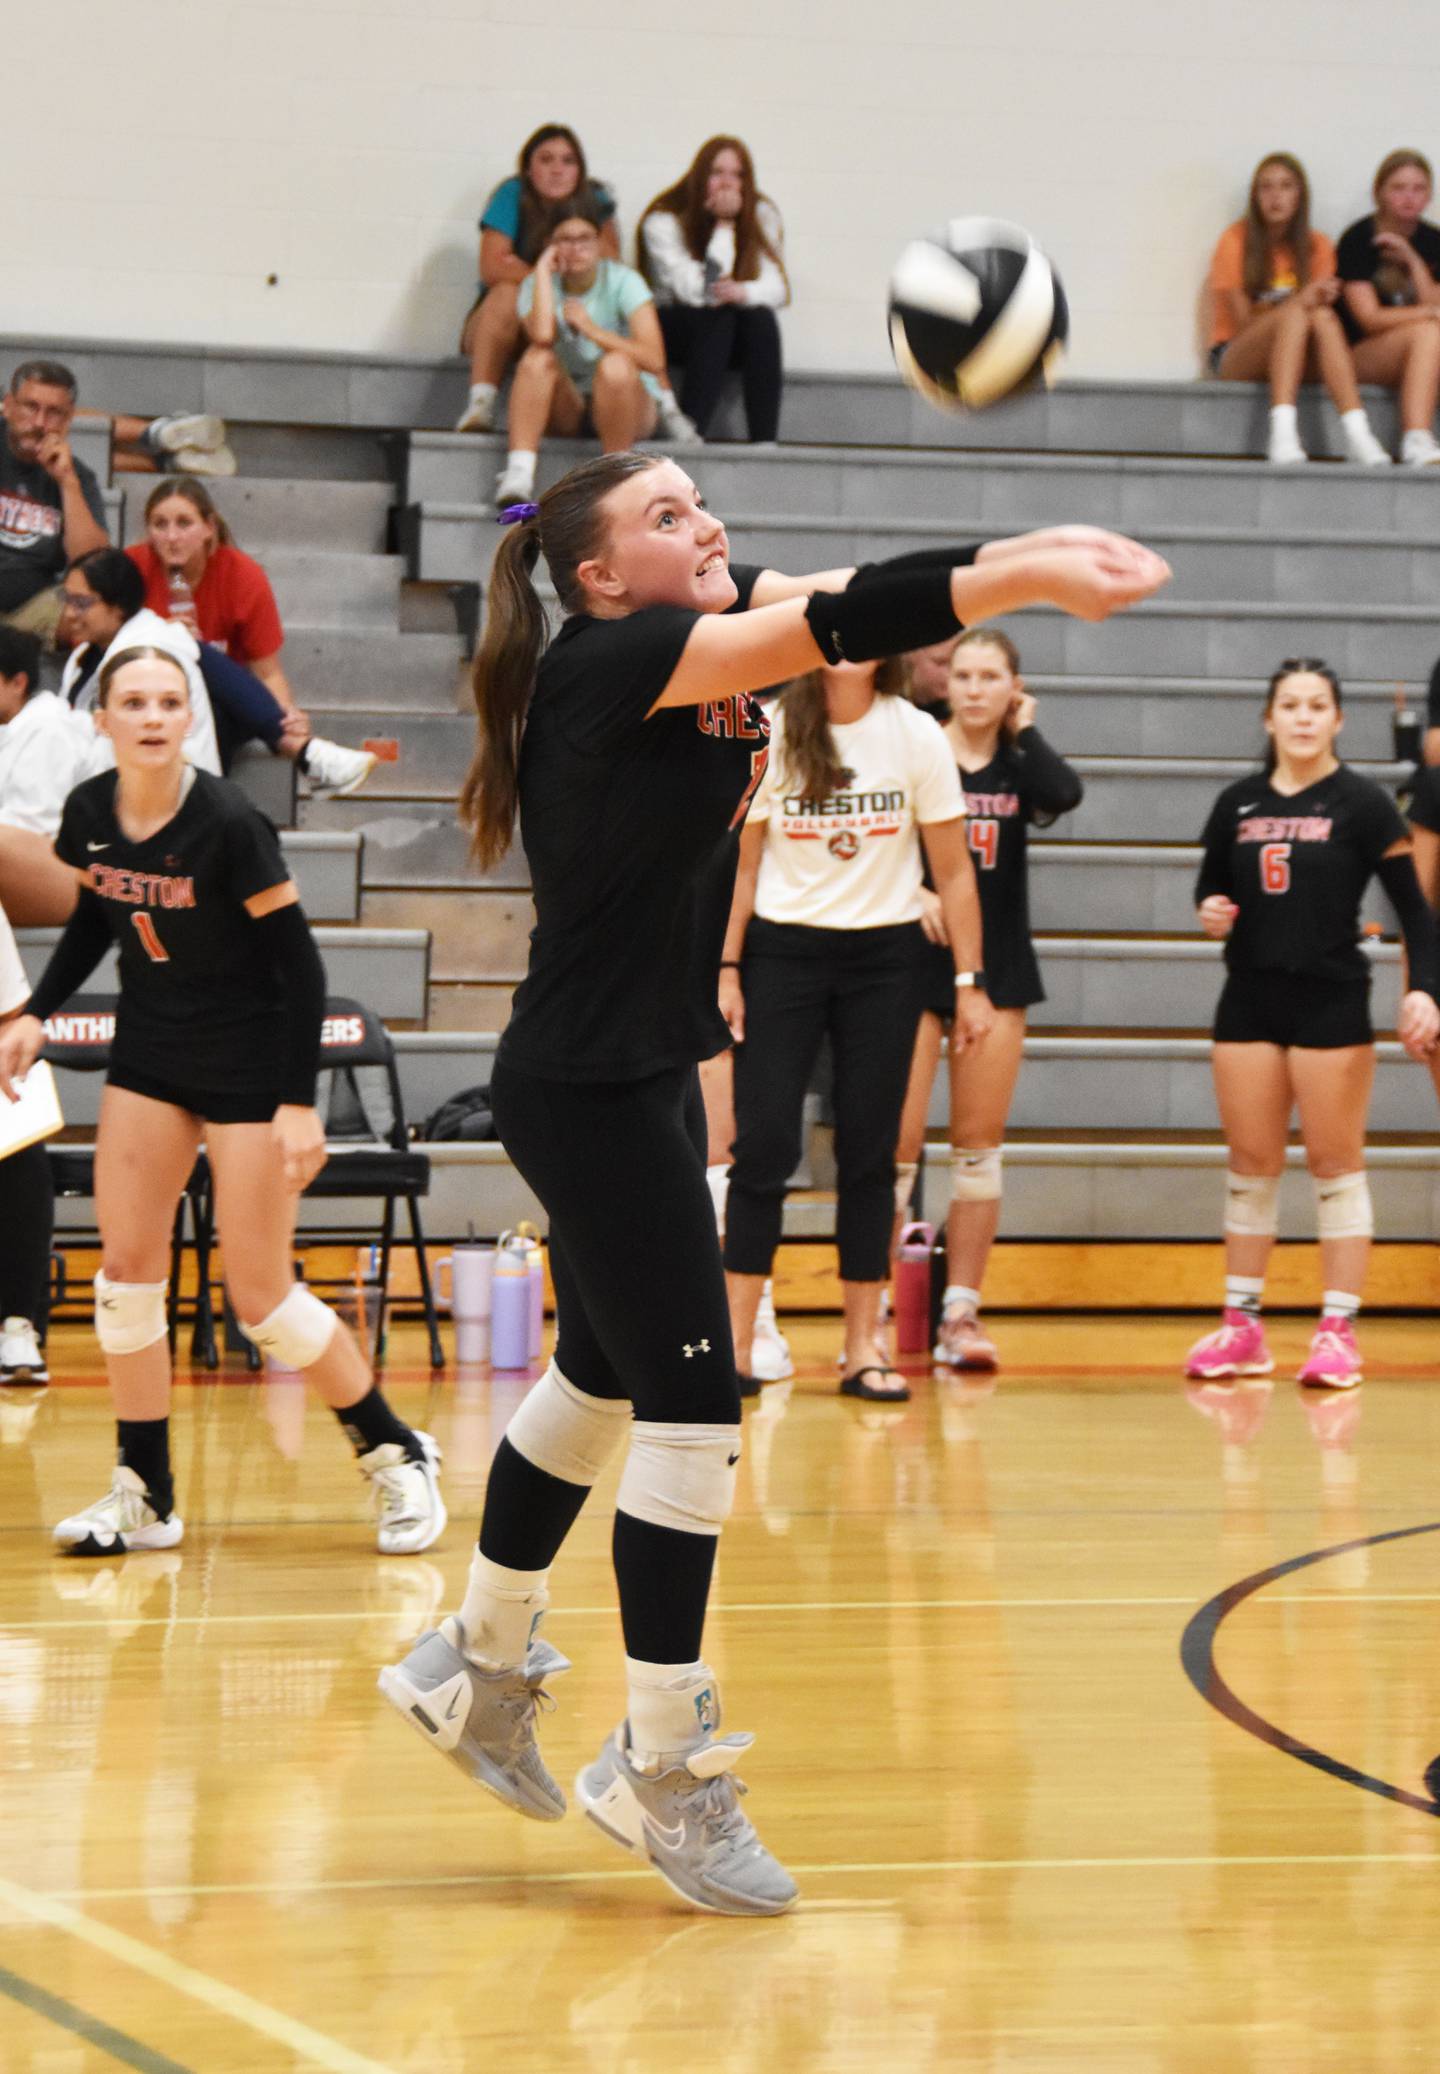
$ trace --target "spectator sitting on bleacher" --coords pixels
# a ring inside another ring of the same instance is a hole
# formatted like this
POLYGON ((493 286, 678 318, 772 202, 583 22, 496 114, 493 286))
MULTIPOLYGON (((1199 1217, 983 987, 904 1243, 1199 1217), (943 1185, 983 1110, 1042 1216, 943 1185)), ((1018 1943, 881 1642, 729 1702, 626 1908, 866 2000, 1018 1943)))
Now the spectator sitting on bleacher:
POLYGON ((620 259, 615 199, 608 185, 590 178, 580 140, 567 125, 548 123, 535 130, 520 148, 516 172, 492 190, 481 217, 477 295, 462 330, 461 347, 471 358, 471 387, 468 405, 455 430, 486 433, 494 428, 499 388, 525 343, 517 310, 518 294, 547 242, 555 205, 570 201, 593 212, 600 229, 600 249, 604 257, 620 259))
POLYGON ((781 218, 773 203, 757 190, 751 153, 739 138, 717 135, 702 145, 685 176, 654 198, 641 218, 637 243, 639 265, 654 291, 669 363, 684 366, 680 405, 706 437, 730 369, 740 374, 749 439, 757 443, 773 443, 777 437, 783 377, 780 332, 776 312, 789 301, 789 285, 783 263, 781 218))
POLYGON ((101 490, 92 471, 72 455, 69 438, 77 392, 73 374, 58 362, 34 358, 17 365, 2 404, 6 435, 0 442, 0 620, 54 641, 62 610, 58 583, 70 560, 108 543, 101 490))
POLYGON ((0 624, 0 905, 20 926, 58 926, 67 920, 76 900, 75 874, 54 855, 52 843, 66 794, 99 767, 94 727, 55 694, 39 688, 42 646, 37 634, 0 624))
POLYGON ((192 734, 208 730, 214 756, 192 755, 189 759, 218 774, 229 767, 238 748, 249 740, 260 740, 273 753, 297 762, 314 789, 344 794, 358 790, 375 766, 375 755, 311 735, 306 717, 282 706, 263 681, 209 640, 197 640, 189 626, 146 608, 145 576, 129 553, 110 548, 82 558, 66 572, 66 618, 60 634, 75 644, 62 679, 62 693, 72 705, 88 708, 94 701, 94 675, 122 628, 136 640, 167 648, 185 662, 191 676, 192 734), (138 615, 145 623, 143 634, 133 627, 138 615), (163 631, 157 643, 150 622, 163 631))
POLYGON ((1307 457, 1297 429, 1296 401, 1301 380, 1319 378, 1324 384, 1339 414, 1349 459, 1361 465, 1389 465, 1389 455, 1373 433, 1360 400, 1355 369, 1342 323, 1334 308, 1339 295, 1335 250, 1327 237, 1310 227, 1310 191, 1303 165, 1289 153, 1271 153, 1259 163, 1252 178, 1247 214, 1223 231, 1214 252, 1209 279, 1211 299, 1210 368, 1224 380, 1268 380, 1271 398, 1267 459, 1280 464, 1303 463, 1307 457))
POLYGON ((1373 184, 1376 213, 1347 227, 1338 245, 1338 271, 1342 286, 1341 316, 1351 343, 1358 378, 1397 389, 1402 434, 1400 459, 1411 466, 1440 465, 1440 447, 1432 429, 1440 386, 1440 229, 1423 218, 1432 196, 1433 176, 1428 159, 1414 150, 1391 152, 1378 167, 1373 184))
POLYGON ((650 287, 637 271, 601 255, 599 217, 579 207, 555 223, 550 241, 519 293, 518 309, 529 341, 516 372, 509 404, 509 454, 495 492, 497 505, 529 499, 533 493, 540 442, 546 431, 567 437, 596 433, 605 452, 625 451, 654 432, 658 419, 659 376, 665 369, 665 349, 650 287))

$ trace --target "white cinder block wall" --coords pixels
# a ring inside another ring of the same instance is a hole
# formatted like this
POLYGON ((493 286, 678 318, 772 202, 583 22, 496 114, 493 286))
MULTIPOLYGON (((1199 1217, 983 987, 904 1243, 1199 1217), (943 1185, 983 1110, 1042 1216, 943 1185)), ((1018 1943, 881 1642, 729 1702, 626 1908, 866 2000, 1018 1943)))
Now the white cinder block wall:
POLYGON ((22 0, 6 9, 3 52, 11 93, 0 233, 0 305, 10 332, 436 353, 451 350, 473 276, 478 208, 537 121, 566 119, 582 134, 593 169, 618 187, 628 248, 638 210, 716 129, 742 133, 786 219, 796 303, 785 321, 792 366, 873 370, 889 365, 882 310, 888 265, 905 238, 952 213, 986 210, 1023 221, 1058 258, 1074 309, 1072 369, 1096 376, 1186 376, 1197 369, 1196 300, 1214 235, 1240 208, 1252 162, 1276 146, 1297 150, 1312 171, 1318 225, 1333 233, 1366 208, 1373 165, 1394 144, 1440 152, 1440 44, 1434 0, 1191 0, 728 0, 705 10, 657 0, 290 0, 275 6, 238 0, 22 0))

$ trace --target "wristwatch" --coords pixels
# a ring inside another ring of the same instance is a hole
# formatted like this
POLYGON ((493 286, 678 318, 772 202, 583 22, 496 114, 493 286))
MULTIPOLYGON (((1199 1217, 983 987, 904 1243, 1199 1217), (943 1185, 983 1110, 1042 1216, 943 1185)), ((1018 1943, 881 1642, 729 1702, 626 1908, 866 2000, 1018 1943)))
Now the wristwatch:
POLYGON ((983 971, 977 970, 956 972, 954 983, 957 989, 962 988, 973 988, 984 990, 986 983, 983 971))

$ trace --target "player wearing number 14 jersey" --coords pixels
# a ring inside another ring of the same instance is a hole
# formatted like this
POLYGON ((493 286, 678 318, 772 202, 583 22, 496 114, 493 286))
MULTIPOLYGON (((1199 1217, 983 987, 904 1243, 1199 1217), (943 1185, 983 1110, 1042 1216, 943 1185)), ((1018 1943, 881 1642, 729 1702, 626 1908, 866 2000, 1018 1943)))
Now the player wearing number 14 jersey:
POLYGON ((1207 820, 1196 897, 1201 927, 1224 943, 1227 976, 1215 1019, 1213 1063, 1219 1110, 1229 1153, 1225 1223, 1226 1295, 1222 1324, 1190 1350, 1186 1372, 1202 1380, 1271 1372, 1260 1316, 1264 1275, 1276 1233, 1278 1195, 1291 1111, 1296 1105, 1315 1193, 1325 1284, 1321 1318, 1299 1381, 1334 1388, 1353 1387, 1363 1372, 1354 1332, 1374 1221, 1364 1165, 1365 1126, 1376 1058, 1369 1010, 1370 964, 1359 942, 1360 903, 1371 878, 1378 876, 1402 924, 1409 970, 1397 1031, 1412 1057, 1430 1055, 1440 1028, 1435 998, 1440 971, 1434 922, 1419 888, 1407 829, 1391 797, 1339 761, 1335 746, 1343 723, 1340 683, 1327 664, 1302 658, 1282 664, 1270 684, 1264 723, 1272 744, 1266 768, 1224 789, 1207 820))
MULTIPOLYGON (((1045 998, 1029 927, 1027 833, 1076 808, 1083 794, 1080 778, 1040 735, 1015 646, 997 630, 978 626, 966 632, 948 653, 923 653, 910 659, 911 695, 941 718, 964 790, 968 836, 982 912, 985 980, 995 1012, 993 1028, 978 1046, 949 1045, 951 1190, 946 1229, 947 1279, 935 1352, 936 1362, 960 1370, 994 1370, 1000 1358, 979 1317, 984 1270, 1000 1219, 1002 1139, 1021 1060, 1027 1009, 1045 998)), ((927 1113, 943 1035, 955 1011, 954 971, 936 900, 928 894, 922 919, 927 939, 922 970, 922 1005, 897 1149, 897 1239, 924 1144, 927 1113)))

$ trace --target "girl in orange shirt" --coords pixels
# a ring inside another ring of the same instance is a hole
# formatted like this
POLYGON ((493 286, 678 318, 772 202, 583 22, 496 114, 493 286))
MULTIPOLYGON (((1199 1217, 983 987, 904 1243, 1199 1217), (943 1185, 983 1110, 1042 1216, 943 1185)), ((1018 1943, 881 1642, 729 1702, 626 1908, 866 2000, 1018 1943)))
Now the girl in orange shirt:
POLYGON ((1273 153, 1261 161, 1253 174, 1246 216, 1228 227, 1217 243, 1210 273, 1212 312, 1211 368, 1225 380, 1270 381, 1271 405, 1267 457, 1272 463, 1301 464, 1308 458, 1297 430, 1296 399, 1302 379, 1321 379, 1339 412, 1348 459, 1365 466, 1389 465, 1390 457, 1373 433, 1361 403, 1350 347, 1335 307, 1339 293, 1334 246, 1309 226, 1309 184, 1301 163, 1288 153, 1273 153))

